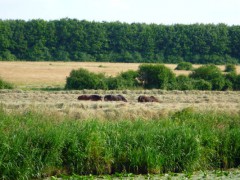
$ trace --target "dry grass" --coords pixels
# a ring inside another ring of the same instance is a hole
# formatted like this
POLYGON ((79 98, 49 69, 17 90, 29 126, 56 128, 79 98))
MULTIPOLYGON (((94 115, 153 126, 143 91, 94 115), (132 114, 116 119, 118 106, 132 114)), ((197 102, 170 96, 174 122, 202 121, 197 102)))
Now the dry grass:
MULTIPOLYGON (((114 63, 92 62, 0 62, 0 76, 5 80, 10 82, 14 84, 20 88, 29 87, 31 88, 38 87, 36 88, 50 86, 56 87, 58 86, 63 87, 65 83, 67 77, 73 69, 83 68, 87 69, 92 72, 99 73, 104 73, 110 76, 114 76, 121 72, 129 70, 137 70, 139 65, 138 63, 114 63)), ((178 71, 174 70, 177 65, 175 64, 166 64, 166 66, 172 69, 177 75, 182 74, 189 74, 189 71, 178 71)), ((237 68, 238 73, 240 73, 240 65, 237 68)), ((199 65, 194 65, 194 67, 199 67, 199 65)), ((224 66, 219 67, 223 70, 224 66)))
POLYGON ((0 104, 8 111, 15 111, 16 109, 22 112, 28 111, 30 109, 51 113, 53 113, 59 116, 69 116, 75 119, 86 119, 93 118, 117 120, 122 119, 134 119, 138 118, 149 119, 155 119, 169 115, 169 113, 180 110, 184 108, 192 108, 199 111, 211 110, 216 111, 227 111, 233 113, 239 113, 240 105, 240 92, 233 91, 229 92, 203 91, 174 91, 152 90, 141 90, 129 91, 131 90, 115 91, 92 90, 84 91, 58 91, 54 92, 34 91, 10 90, 0 90, 0 104), (109 94, 123 94, 128 99, 128 103, 120 102, 106 102, 78 101, 77 97, 82 94, 98 94, 102 95, 109 94), (138 103, 137 100, 138 96, 144 94, 153 95, 160 99, 161 103, 138 103))
MULTIPOLYGON (((9 111, 18 110, 22 112, 33 109, 56 114, 60 116, 64 115, 73 117, 75 119, 86 119, 90 118, 109 119, 134 119, 140 117, 144 119, 153 119, 168 115, 171 112, 190 107, 199 110, 229 111, 230 112, 239 113, 240 105, 240 92, 216 92, 206 91, 174 91, 152 90, 139 90, 133 91, 127 90, 119 91, 115 90, 111 91, 96 90, 70 91, 58 91, 54 92, 36 91, 10 90, 0 90, 0 104, 5 109, 9 111), (120 102, 90 102, 78 101, 77 98, 80 94, 98 94, 102 95, 109 94, 122 94, 130 101, 126 103, 120 102), (138 96, 144 94, 154 95, 160 99, 161 103, 148 103, 142 104, 137 102, 138 96)), ((71 62, 0 62, 0 75, 3 79, 11 82, 17 85, 18 88, 36 88, 49 86, 54 87, 63 87, 66 79, 72 69, 85 68, 93 72, 101 72, 110 76, 114 76, 123 71, 126 71, 130 69, 134 70, 138 69, 139 64, 127 63, 129 64, 119 63, 103 63, 71 62)), ((190 71, 175 71, 176 74, 188 74, 190 71)), ((169 64, 167 66, 174 70, 177 65, 169 64)), ((240 71, 239 65, 237 68, 238 74, 240 71)), ((199 65, 194 65, 194 67, 199 67, 199 65)), ((224 66, 219 67, 223 70, 224 66)))
POLYGON ((74 69, 83 68, 87 69, 92 72, 99 73, 104 73, 110 76, 114 76, 119 73, 131 69, 135 70, 138 68, 138 64, 108 63, 100 63, 78 62, 0 62, 0 76, 5 80, 13 83, 20 87, 25 86, 38 86, 36 87, 43 86, 58 86, 56 85, 62 86, 65 84, 66 78, 70 73, 74 69))

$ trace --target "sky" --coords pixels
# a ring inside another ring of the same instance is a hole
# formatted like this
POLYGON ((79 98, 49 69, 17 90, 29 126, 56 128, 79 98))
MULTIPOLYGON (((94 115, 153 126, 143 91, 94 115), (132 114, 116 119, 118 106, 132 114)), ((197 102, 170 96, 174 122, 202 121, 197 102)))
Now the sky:
POLYGON ((103 21, 108 22, 118 21, 122 22, 131 23, 164 24, 168 25, 175 24, 189 24, 202 23, 207 24, 211 23, 215 24, 222 23, 229 25, 240 25, 240 0, 0 0, 0 19, 4 20, 9 19, 17 19, 30 20, 35 19, 54 20, 58 20, 62 18, 68 18, 82 20, 101 22, 103 21))

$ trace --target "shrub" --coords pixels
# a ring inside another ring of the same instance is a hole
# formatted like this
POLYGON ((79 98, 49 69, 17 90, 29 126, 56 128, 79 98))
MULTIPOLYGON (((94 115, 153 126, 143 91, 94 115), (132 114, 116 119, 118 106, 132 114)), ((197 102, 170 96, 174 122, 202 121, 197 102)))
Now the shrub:
POLYGON ((232 89, 236 90, 240 90, 240 75, 237 75, 236 78, 234 85, 233 84, 234 88, 232 89))
POLYGON ((103 74, 98 74, 90 72, 88 70, 79 68, 81 69, 77 70, 74 70, 71 72, 69 77, 67 77, 67 81, 65 87, 65 89, 76 89, 80 90, 85 89, 112 89, 110 90, 119 89, 124 89, 128 88, 129 89, 134 88, 138 86, 138 83, 136 79, 138 75, 138 73, 139 72, 130 70, 130 71, 120 73, 117 77, 107 77, 103 74))
POLYGON ((137 71, 129 70, 130 71, 120 73, 119 75, 115 77, 111 77, 107 78, 106 82, 107 82, 108 89, 112 89, 110 90, 117 89, 133 89, 137 87, 138 86, 138 82, 137 79, 138 73, 137 71))
POLYGON ((72 70, 69 77, 67 77, 66 82, 65 89, 76 89, 80 90, 85 89, 107 89, 106 78, 104 75, 105 74, 97 74, 90 72, 87 70, 81 68, 77 70, 72 70))
POLYGON ((0 78, 0 89, 13 89, 13 85, 10 83, 5 81, 0 78))
POLYGON ((144 64, 139 66, 139 79, 142 83, 145 88, 152 88, 167 89, 169 84, 174 83, 176 80, 175 74, 172 71, 172 70, 163 65, 159 64, 154 65, 150 64, 144 64))
POLYGON ((223 76, 216 78, 212 80, 211 81, 212 85, 212 89, 215 90, 223 90, 223 88, 225 84, 225 80, 223 76))
POLYGON ((193 90, 194 88, 194 80, 190 78, 187 76, 183 75, 179 75, 176 79, 176 83, 177 85, 176 89, 181 90, 193 90))
POLYGON ((217 66, 213 65, 204 65, 194 70, 190 75, 191 78, 198 79, 198 80, 201 79, 205 80, 211 83, 212 85, 212 89, 215 90, 222 90, 223 87, 225 83, 224 78, 224 77, 221 72, 221 71, 217 66))
POLYGON ((225 72, 236 72, 236 66, 233 64, 227 64, 225 67, 225 72))
POLYGON ((119 76, 117 77, 108 77, 106 80, 107 86, 109 90, 122 89, 130 88, 128 86, 128 84, 127 80, 126 80, 123 78, 119 76))
POLYGON ((225 84, 223 88, 223 90, 234 90, 234 89, 236 85, 237 76, 236 72, 232 72, 234 71, 230 72, 226 74, 225 75, 225 84))
POLYGON ((176 70, 192 70, 193 68, 192 64, 189 62, 180 62, 175 69, 176 70))
POLYGON ((138 86, 138 80, 137 82, 138 73, 137 71, 129 70, 125 72, 123 72, 118 76, 124 79, 125 81, 126 86, 129 88, 133 88, 138 86))
POLYGON ((17 59, 15 55, 13 54, 8 50, 4 51, 2 54, 2 58, 3 60, 7 60, 12 61, 17 59))
POLYGON ((200 80, 195 80, 194 83, 194 89, 199 90, 211 90, 212 89, 212 85, 211 82, 206 81, 202 79, 198 79, 200 80))
POLYGON ((226 90, 233 90, 233 84, 230 80, 226 79, 225 82, 225 84, 223 88, 224 92, 226 90))

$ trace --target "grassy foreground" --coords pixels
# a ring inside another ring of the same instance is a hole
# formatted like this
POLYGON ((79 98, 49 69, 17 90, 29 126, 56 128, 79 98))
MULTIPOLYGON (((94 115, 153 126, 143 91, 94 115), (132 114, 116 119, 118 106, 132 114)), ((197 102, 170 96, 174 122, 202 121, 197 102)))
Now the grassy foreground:
POLYGON ((55 116, 47 116, 43 114, 35 112, 26 112, 22 114, 13 113, 9 114, 0 109, 0 179, 15 179, 40 178, 62 174, 68 175, 75 174, 83 175, 94 174, 133 173, 135 174, 158 173, 192 171, 223 168, 235 168, 240 166, 240 116, 236 114, 232 114, 200 113, 187 109, 177 112, 164 119, 152 120, 135 120, 109 121, 89 120, 85 121, 66 119, 55 116))

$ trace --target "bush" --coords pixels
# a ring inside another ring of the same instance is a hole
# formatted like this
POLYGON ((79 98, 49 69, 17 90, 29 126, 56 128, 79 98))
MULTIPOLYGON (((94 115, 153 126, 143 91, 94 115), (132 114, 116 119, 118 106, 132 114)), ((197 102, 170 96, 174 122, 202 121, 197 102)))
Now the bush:
POLYGON ((106 79, 106 83, 109 90, 113 90, 120 89, 118 90, 122 89, 126 89, 130 88, 128 85, 128 81, 123 78, 119 76, 117 77, 109 77, 106 79))
POLYGON ((236 66, 233 64, 227 64, 225 67, 225 72, 236 72, 236 66))
POLYGON ((107 78, 106 82, 107 82, 108 89, 112 89, 110 90, 117 89, 133 89, 139 86, 138 83, 137 79, 138 73, 137 71, 129 70, 130 71, 120 73, 117 77, 111 77, 107 78))
POLYGON ((230 80, 226 79, 225 82, 225 84, 223 88, 224 91, 229 90, 233 90, 233 84, 230 80))
POLYGON ((176 79, 176 87, 177 85, 176 89, 181 90, 193 90, 194 88, 194 80, 190 78, 187 76, 183 75, 179 75, 176 79))
POLYGON ((180 62, 175 69, 176 70, 192 70, 193 68, 192 64, 189 62, 180 62))
POLYGON ((2 58, 3 60, 7 60, 12 61, 17 59, 15 55, 13 54, 8 50, 4 51, 2 54, 2 58))
POLYGON ((13 89, 13 85, 10 83, 5 81, 0 78, 0 89, 13 89))
POLYGON ((81 69, 76 70, 72 70, 69 77, 67 77, 65 88, 66 89, 75 89, 79 90, 86 89, 107 89, 106 78, 104 75, 105 74, 96 74, 88 71, 88 70, 80 68, 81 69))
POLYGON ((222 87, 223 89, 225 83, 224 78, 224 77, 221 72, 221 71, 217 66, 213 65, 204 65, 194 70, 190 75, 190 77, 198 80, 201 79, 205 80, 211 83, 212 85, 212 90, 222 90, 222 87))
POLYGON ((130 88, 133 88, 138 86, 138 82, 137 79, 138 75, 139 75, 137 71, 129 70, 125 72, 123 72, 118 76, 124 79, 126 83, 126 86, 130 88))
POLYGON ((107 77, 103 74, 98 74, 90 72, 88 70, 80 68, 79 70, 74 70, 71 72, 69 77, 67 77, 65 88, 66 89, 76 89, 80 90, 85 89, 112 89, 110 90, 119 89, 130 89, 135 88, 138 86, 138 82, 136 79, 138 75, 138 73, 139 72, 130 70, 130 71, 120 73, 117 77, 107 77))
POLYGON ((142 83, 142 85, 146 88, 152 88, 167 89, 169 84, 175 83, 176 79, 175 75, 172 71, 172 70, 163 65, 159 64, 154 65, 150 64, 144 64, 139 66, 139 79, 142 83))
POLYGON ((232 89, 236 90, 240 90, 240 75, 237 75, 236 78, 234 85, 233 84, 234 88, 232 89))
POLYGON ((237 75, 236 72, 230 72, 226 74, 225 77, 225 83, 224 90, 229 90, 227 89, 232 90, 240 90, 240 75, 237 75), (228 88, 229 87, 231 88, 228 88))
POLYGON ((195 80, 194 83, 194 89, 199 90, 211 90, 212 89, 212 85, 211 82, 206 81, 202 79, 198 79, 200 80, 195 80))

